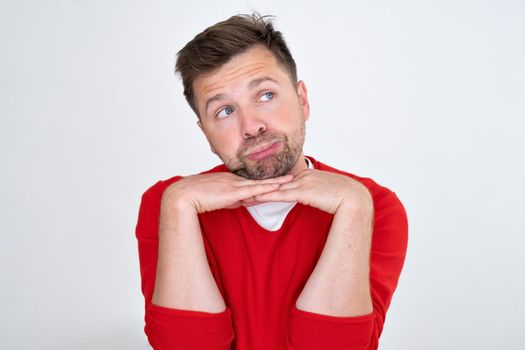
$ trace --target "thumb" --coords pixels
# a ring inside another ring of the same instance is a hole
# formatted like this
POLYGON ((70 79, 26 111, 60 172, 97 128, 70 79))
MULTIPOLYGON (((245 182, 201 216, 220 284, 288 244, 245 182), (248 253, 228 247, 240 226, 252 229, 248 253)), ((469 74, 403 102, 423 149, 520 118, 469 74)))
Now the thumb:
POLYGON ((242 207, 242 203, 241 202, 237 202, 235 203, 234 203, 228 206, 224 207, 226 209, 235 209, 240 207, 241 205, 242 207))

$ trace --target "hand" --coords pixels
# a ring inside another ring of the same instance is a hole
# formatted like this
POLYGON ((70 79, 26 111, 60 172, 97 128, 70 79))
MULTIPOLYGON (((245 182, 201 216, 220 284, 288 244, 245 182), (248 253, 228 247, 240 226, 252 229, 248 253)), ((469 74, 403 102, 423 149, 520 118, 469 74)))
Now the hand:
POLYGON ((335 173, 311 169, 303 171, 293 179, 293 181, 282 184, 278 190, 255 196, 255 201, 244 202, 243 205, 251 205, 264 202, 270 202, 279 201, 290 202, 297 201, 303 204, 311 206, 332 214, 335 214, 340 207, 344 206, 351 209, 362 210, 373 210, 373 202, 370 193, 366 187, 358 181, 346 176, 335 173))
POLYGON ((222 172, 218 173, 200 174, 186 177, 170 185, 165 191, 162 198, 162 206, 163 210, 172 210, 180 206, 193 208, 197 213, 201 213, 224 208, 236 208, 242 205, 244 201, 252 201, 255 196, 271 192, 279 189, 279 186, 292 181, 293 176, 289 175, 263 180, 250 180, 228 172, 222 172))

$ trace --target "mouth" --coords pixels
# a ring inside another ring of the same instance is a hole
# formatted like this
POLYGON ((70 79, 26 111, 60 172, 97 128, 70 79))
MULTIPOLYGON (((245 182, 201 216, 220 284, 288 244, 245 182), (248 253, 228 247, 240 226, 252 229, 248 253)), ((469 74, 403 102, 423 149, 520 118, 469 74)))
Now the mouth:
POLYGON ((281 146, 281 142, 280 141, 276 141, 274 142, 269 144, 262 147, 260 147, 249 153, 246 156, 248 159, 256 161, 262 160, 266 158, 270 157, 274 155, 280 150, 281 146))

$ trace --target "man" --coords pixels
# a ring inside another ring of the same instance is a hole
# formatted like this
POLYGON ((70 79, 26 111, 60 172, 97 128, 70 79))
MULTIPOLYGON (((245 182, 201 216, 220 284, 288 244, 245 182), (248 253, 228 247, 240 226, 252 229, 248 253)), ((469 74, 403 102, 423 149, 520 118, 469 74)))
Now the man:
POLYGON ((281 35, 266 18, 256 15, 239 15, 210 27, 190 41, 178 54, 177 69, 182 77, 186 99, 198 117, 198 123, 214 152, 224 164, 199 174, 185 177, 178 176, 158 182, 146 191, 142 198, 136 233, 138 239, 143 292, 145 299, 145 331, 154 349, 376 349, 387 311, 403 265, 407 242, 407 223, 405 210, 394 193, 371 180, 337 170, 303 154, 305 123, 310 113, 305 83, 297 80, 295 63, 281 35))

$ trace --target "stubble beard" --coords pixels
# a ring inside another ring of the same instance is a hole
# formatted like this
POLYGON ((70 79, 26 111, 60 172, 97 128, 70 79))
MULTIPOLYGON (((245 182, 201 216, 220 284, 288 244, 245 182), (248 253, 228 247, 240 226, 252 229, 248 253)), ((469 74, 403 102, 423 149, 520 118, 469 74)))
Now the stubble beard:
POLYGON ((228 158, 224 158, 223 161, 228 169, 233 173, 248 179, 254 179, 258 180, 277 177, 285 175, 291 172, 291 171, 297 163, 302 152, 305 135, 305 124, 303 118, 301 124, 295 132, 290 135, 274 131, 267 131, 262 134, 245 141, 235 156, 228 158), (266 142, 274 142, 278 141, 282 143, 282 148, 279 153, 259 161, 251 161, 246 159, 245 155, 247 150, 256 145, 266 142))

